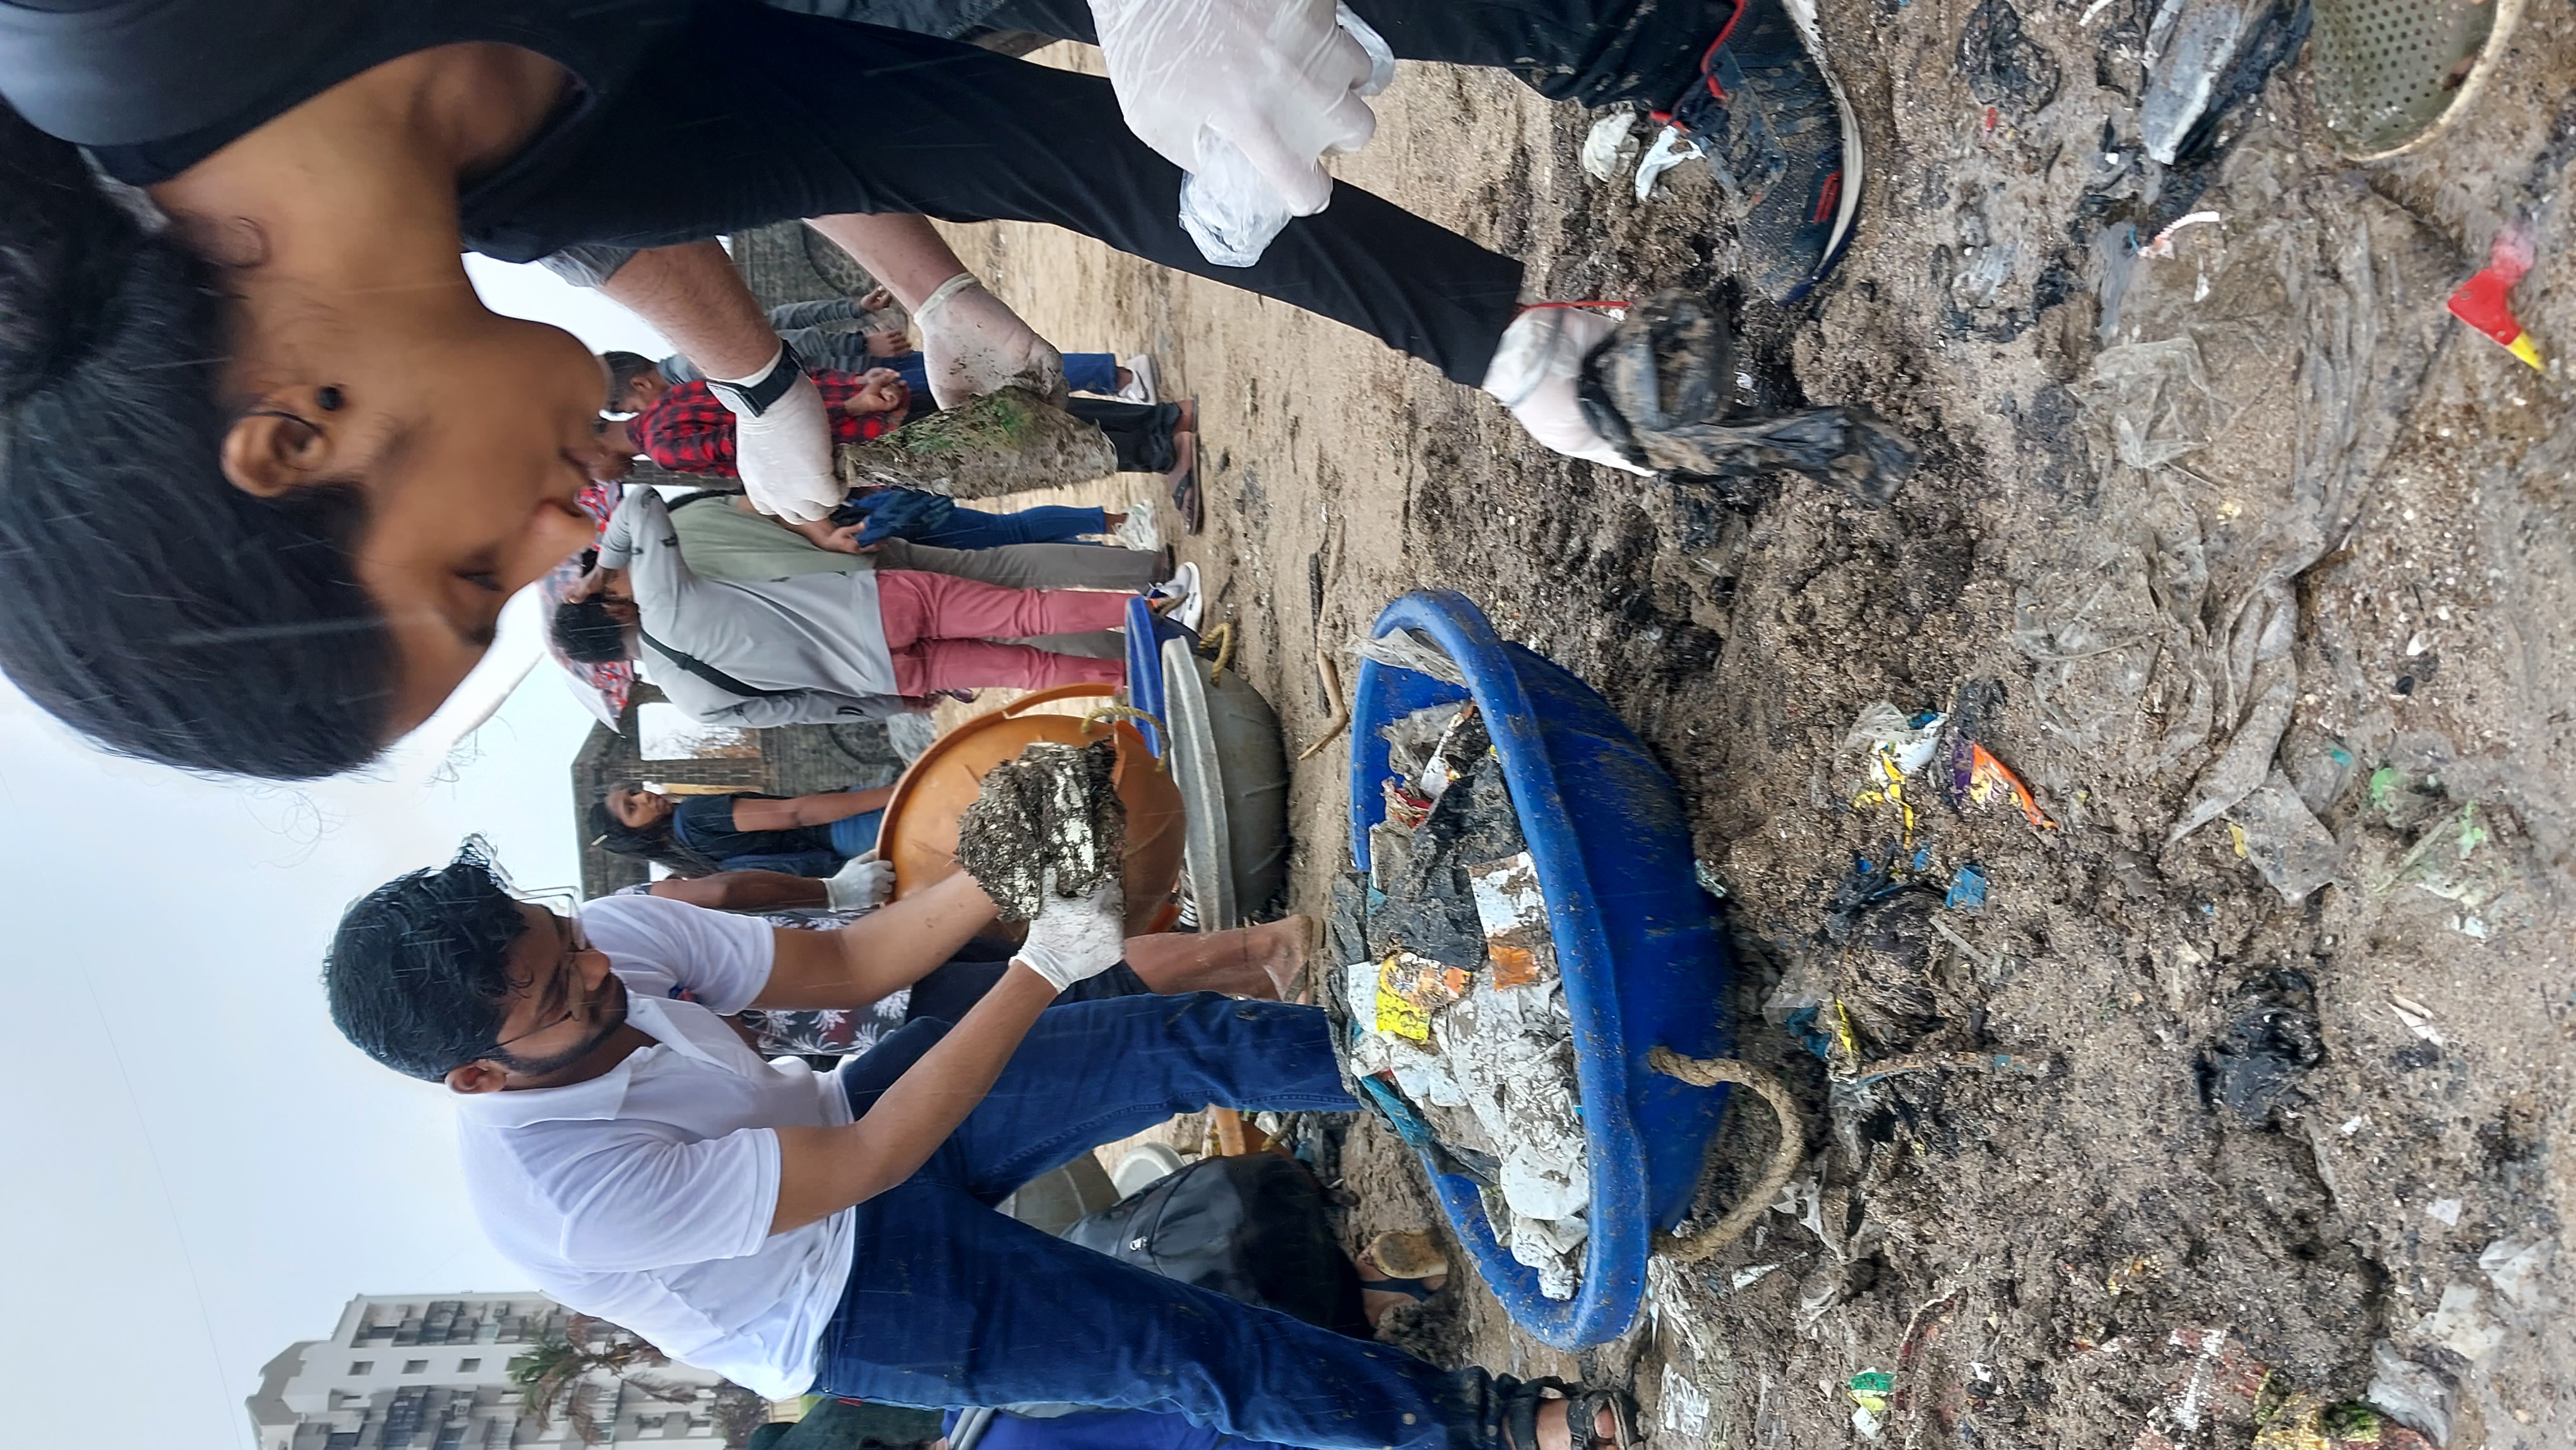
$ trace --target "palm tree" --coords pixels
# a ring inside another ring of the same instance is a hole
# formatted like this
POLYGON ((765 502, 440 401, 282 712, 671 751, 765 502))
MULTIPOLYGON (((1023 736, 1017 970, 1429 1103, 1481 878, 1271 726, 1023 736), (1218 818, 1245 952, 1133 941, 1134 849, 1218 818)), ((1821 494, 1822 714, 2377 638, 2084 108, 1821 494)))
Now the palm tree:
POLYGON ((696 1387, 643 1375, 636 1371, 668 1363, 667 1357, 637 1335, 591 1315, 569 1315, 562 1331, 541 1338, 531 1350, 510 1360, 507 1375, 524 1392, 536 1418, 535 1428, 542 1433, 559 1412, 567 1417, 575 1436, 585 1444, 598 1444, 599 1434, 592 1411, 599 1389, 588 1381, 594 1372, 603 1372, 655 1399, 678 1404, 692 1403, 701 1393, 696 1387))

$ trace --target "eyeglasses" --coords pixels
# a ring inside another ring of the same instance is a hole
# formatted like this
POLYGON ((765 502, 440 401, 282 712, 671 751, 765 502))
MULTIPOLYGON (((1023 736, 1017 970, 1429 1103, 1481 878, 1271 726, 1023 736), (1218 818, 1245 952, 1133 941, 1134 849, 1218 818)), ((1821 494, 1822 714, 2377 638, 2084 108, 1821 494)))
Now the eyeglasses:
POLYGON ((502 1052, 512 1044, 543 1033, 581 1016, 590 1006, 594 991, 584 984, 577 957, 593 949, 580 920, 580 896, 569 889, 550 889, 521 895, 528 903, 547 907, 559 938, 559 955, 537 1004, 542 1025, 494 1042, 493 1051, 502 1052))

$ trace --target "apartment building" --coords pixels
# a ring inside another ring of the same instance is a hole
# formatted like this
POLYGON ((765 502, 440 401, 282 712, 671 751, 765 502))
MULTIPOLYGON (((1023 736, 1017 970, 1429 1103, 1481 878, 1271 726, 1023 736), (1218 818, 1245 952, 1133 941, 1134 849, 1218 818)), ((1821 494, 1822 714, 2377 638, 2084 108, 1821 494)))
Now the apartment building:
POLYGON ((522 1294, 362 1295, 349 1302, 330 1338, 293 1344, 263 1368, 260 1389, 246 1401, 262 1450, 514 1450, 575 1445, 720 1446, 725 1442, 710 1403, 719 1377, 675 1363, 640 1367, 623 1377, 595 1369, 568 1410, 559 1408, 542 1430, 525 1394, 508 1376, 509 1362, 564 1331, 571 1312, 539 1294, 522 1294))

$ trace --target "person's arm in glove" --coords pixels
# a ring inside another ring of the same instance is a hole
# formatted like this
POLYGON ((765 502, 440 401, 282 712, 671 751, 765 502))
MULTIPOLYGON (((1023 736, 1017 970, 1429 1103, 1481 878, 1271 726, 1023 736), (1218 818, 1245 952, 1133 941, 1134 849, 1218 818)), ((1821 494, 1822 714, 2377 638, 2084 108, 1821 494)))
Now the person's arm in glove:
MULTIPOLYGON (((712 240, 640 251, 600 284, 600 291, 658 328, 708 379, 756 389, 782 362, 782 343, 722 247, 712 240)), ((825 516, 843 493, 833 475, 831 424, 812 381, 801 377, 755 416, 746 416, 727 389, 715 390, 737 416, 736 465, 748 496, 765 512, 800 522, 825 516)))
POLYGON ((909 310, 922 335, 922 350, 935 401, 947 408, 1018 381, 1059 402, 1066 396, 1060 352, 981 286, 934 228, 922 217, 896 214, 850 215, 813 218, 808 224, 851 255, 909 310))
POLYGON ((1338 25, 1335 0, 1090 0, 1101 50, 1125 119, 1139 137, 1184 171, 1200 171, 1199 138, 1203 129, 1233 142, 1297 216, 1324 209, 1333 183, 1318 157, 1360 148, 1372 137, 1376 118, 1360 94, 1373 71, 1367 49, 1338 25))
POLYGON ((989 1091, 1038 1016, 1065 985, 1113 966, 1122 953, 1120 887, 1114 881, 1078 901, 1051 897, 1002 979, 859 1120, 843 1128, 776 1128, 780 1157, 779 1185, 770 1231, 779 1233, 820 1220, 906 1181, 956 1128, 989 1091))

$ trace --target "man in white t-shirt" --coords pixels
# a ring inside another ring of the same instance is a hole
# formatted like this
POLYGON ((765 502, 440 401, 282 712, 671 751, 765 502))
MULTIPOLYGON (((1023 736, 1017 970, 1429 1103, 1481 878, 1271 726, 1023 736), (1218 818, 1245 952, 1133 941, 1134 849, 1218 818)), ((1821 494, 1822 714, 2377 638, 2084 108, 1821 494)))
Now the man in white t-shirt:
MULTIPOLYGON (((1051 899, 1001 979, 956 1023, 916 1021, 834 1075, 759 1058, 720 1013, 857 1006, 923 976, 996 915, 989 897, 963 873, 833 932, 791 931, 650 896, 604 898, 567 917, 513 897, 477 841, 443 869, 412 873, 364 897, 345 913, 324 970, 333 1019, 356 1045, 390 1067, 446 1086, 457 1099, 467 1190, 487 1235, 552 1298, 640 1333, 667 1354, 780 1399, 809 1391, 931 1408, 1052 1401, 1172 1411, 1236 1436, 1332 1450, 1568 1450, 1567 1401, 1477 1368, 1445 1373, 1408 1355, 1161 1277, 1030 1229, 992 1210, 1020 1184, 1100 1145, 1216 1103, 1247 1110, 1350 1111, 1319 1009, 1201 994, 1049 1004, 1121 958, 1121 914, 1113 885, 1088 900, 1051 899)), ((1606 1408, 1586 1418, 1601 1441, 1617 1418, 1606 1408)))

